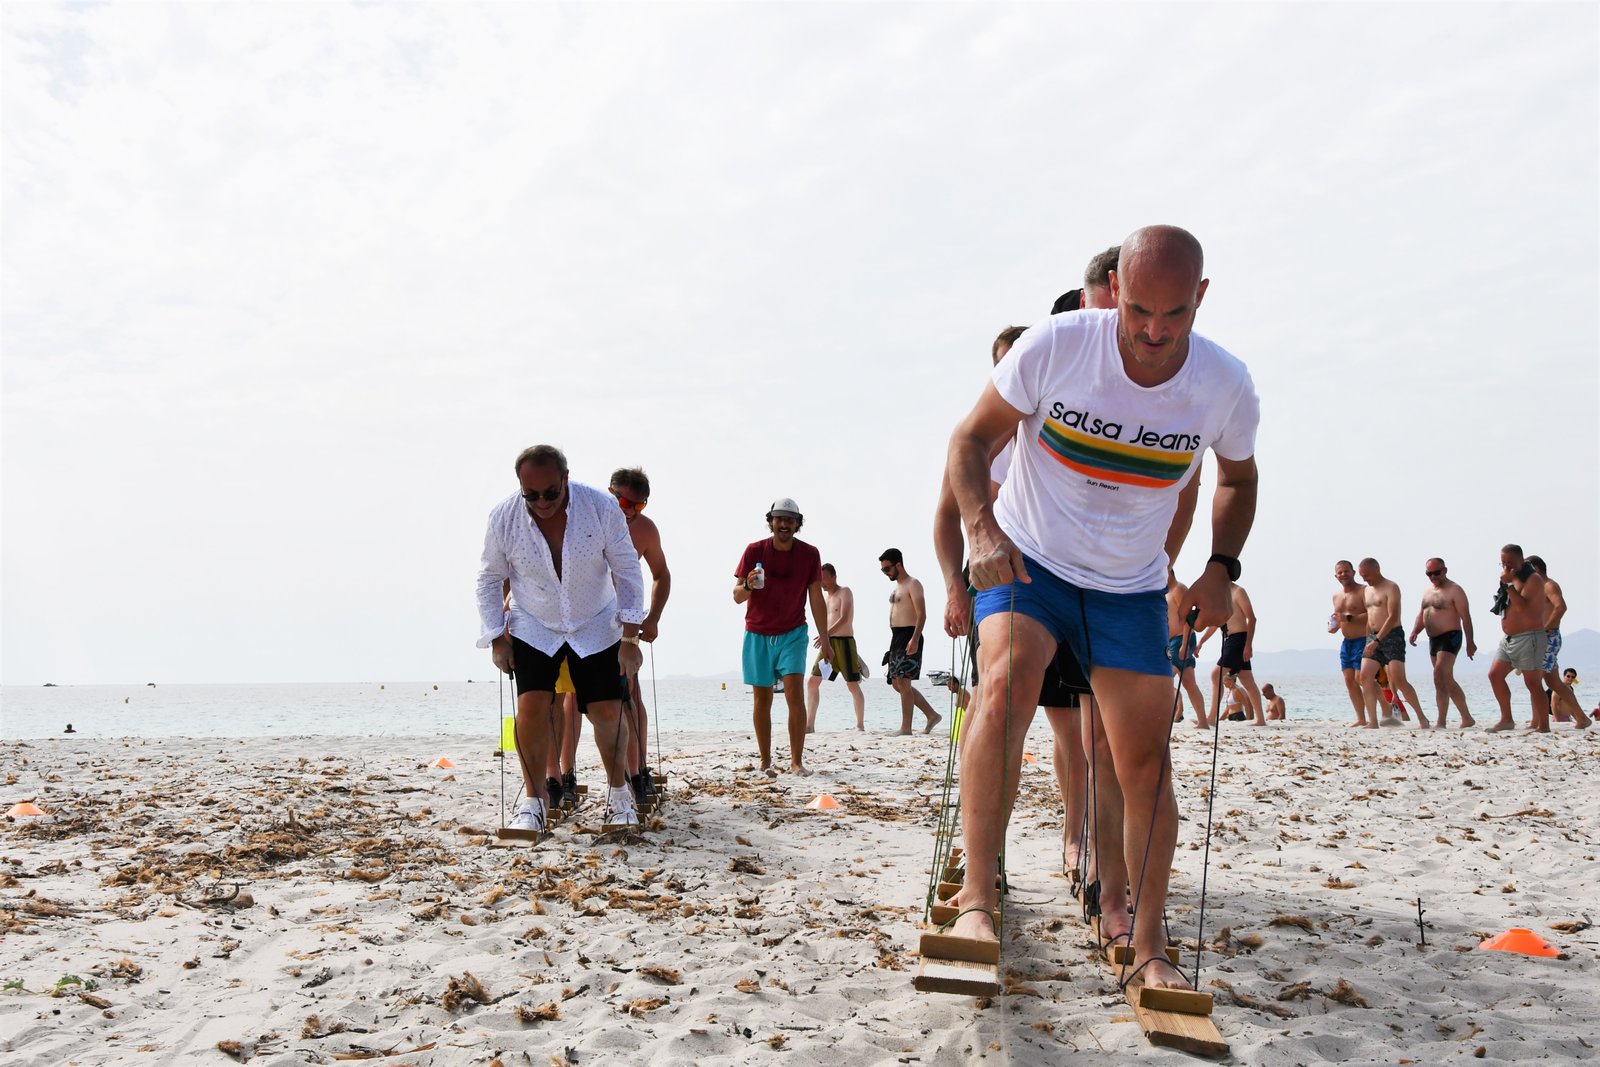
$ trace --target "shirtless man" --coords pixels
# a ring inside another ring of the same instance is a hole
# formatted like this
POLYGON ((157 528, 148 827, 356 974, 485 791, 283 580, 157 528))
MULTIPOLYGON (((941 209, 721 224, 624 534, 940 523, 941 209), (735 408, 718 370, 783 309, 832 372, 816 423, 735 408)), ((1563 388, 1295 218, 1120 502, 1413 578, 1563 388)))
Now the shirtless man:
MULTIPOLYGON (((649 610, 638 634, 643 642, 653 643, 658 635, 660 618, 671 591, 671 576, 662 548, 659 530, 654 521, 641 515, 650 498, 650 482, 644 471, 638 467, 617 469, 611 476, 608 490, 616 500, 628 524, 629 536, 641 561, 648 567, 651 575, 649 610)), ((655 794, 653 771, 647 766, 648 714, 637 675, 630 677, 629 693, 631 738, 627 760, 630 782, 637 798, 647 799, 655 794)))
POLYGON ((1543 665, 1548 644, 1544 622, 1548 609, 1544 578, 1524 556, 1520 546, 1508 543, 1501 551, 1501 588, 1492 611, 1502 616, 1503 637, 1497 648, 1489 673, 1489 681, 1500 709, 1500 720, 1486 732, 1503 732, 1514 728, 1507 678, 1513 670, 1520 671, 1530 694, 1532 709, 1532 729, 1549 733, 1549 705, 1543 689, 1543 665))
POLYGON ((888 665, 887 681, 900 695, 902 707, 901 735, 912 734, 913 708, 920 708, 928 718, 924 733, 930 733, 942 718, 912 682, 919 677, 922 648, 922 633, 927 614, 922 584, 905 571, 901 550, 889 547, 880 556, 880 571, 895 584, 889 598, 890 611, 891 645, 884 662, 888 665))
POLYGON ((807 733, 814 733, 821 686, 825 676, 831 681, 842 674, 853 701, 858 732, 864 730, 864 694, 860 684, 862 667, 853 635, 853 594, 850 588, 838 585, 835 568, 830 562, 821 565, 821 585, 828 616, 829 647, 823 650, 820 637, 813 639, 813 645, 819 650, 808 678, 806 687, 807 733))
POLYGON ((1262 686, 1262 693, 1265 703, 1266 718, 1270 721, 1281 721, 1286 719, 1286 705, 1284 699, 1275 690, 1271 682, 1262 686))
POLYGON ((1355 727, 1367 727, 1369 711, 1373 722, 1377 720, 1377 706, 1370 701, 1360 681, 1361 663, 1368 632, 1364 587, 1355 580, 1355 568, 1348 560, 1340 560, 1335 564, 1334 576, 1341 589, 1332 596, 1333 613, 1329 620, 1328 633, 1340 633, 1342 640, 1339 654, 1341 669, 1349 696, 1357 716, 1355 727))
MULTIPOLYGON (((1190 629, 1187 620, 1181 616, 1181 607, 1188 595, 1188 587, 1169 574, 1169 588, 1167 596, 1168 614, 1168 658, 1194 710, 1197 728, 1204 729, 1207 725, 1204 703, 1194 672, 1196 657, 1200 647, 1190 629)), ((1174 721, 1182 721, 1181 707, 1174 717, 1174 721)))
POLYGON ((1543 623, 1547 636, 1545 655, 1542 668, 1553 713, 1566 709, 1565 714, 1572 717, 1579 731, 1591 725, 1559 667, 1558 658, 1562 642, 1559 625, 1567 610, 1560 585, 1548 577, 1546 565, 1539 555, 1526 557, 1544 579, 1545 595, 1547 605, 1543 623))
POLYGON ((1427 631, 1436 692, 1437 717, 1436 726, 1445 727, 1449 703, 1453 701, 1461 716, 1461 729, 1470 727, 1476 724, 1468 709, 1464 693, 1453 673, 1454 665, 1463 645, 1463 637, 1469 660, 1475 656, 1476 648, 1468 599, 1462 588, 1447 577, 1448 569, 1443 560, 1437 557, 1427 560, 1424 571, 1432 586, 1423 596, 1419 613, 1409 635, 1409 643, 1415 647, 1420 632, 1427 631))
MULTIPOLYGON (((1254 679, 1250 661, 1253 650, 1253 638, 1257 621, 1247 592, 1236 583, 1231 583, 1231 614, 1225 626, 1226 631, 1218 664, 1213 670, 1212 678, 1214 692, 1224 671, 1234 674, 1247 695, 1249 711, 1256 726, 1266 723, 1261 692, 1254 679)), ((1221 710, 1219 703, 1213 710, 1213 722, 1221 710)))
MULTIPOLYGON (((1379 691, 1376 679, 1379 667, 1384 667, 1396 697, 1407 696, 1418 717, 1417 729, 1427 729, 1430 725, 1421 711, 1419 698, 1405 674, 1406 639, 1403 626, 1401 590, 1397 584, 1383 576, 1378 561, 1368 556, 1359 563, 1358 572, 1366 586, 1364 597, 1369 625, 1369 638, 1363 652, 1362 685, 1372 707, 1378 705, 1379 691)), ((1400 725, 1386 708, 1381 718, 1374 717, 1366 724, 1370 729, 1382 725, 1400 725)))

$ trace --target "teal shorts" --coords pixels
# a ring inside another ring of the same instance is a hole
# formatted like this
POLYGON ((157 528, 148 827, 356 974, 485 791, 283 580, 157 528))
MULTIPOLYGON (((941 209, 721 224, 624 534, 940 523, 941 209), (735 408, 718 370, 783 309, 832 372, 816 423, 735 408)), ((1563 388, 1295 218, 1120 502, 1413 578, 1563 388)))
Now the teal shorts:
POLYGON ((771 688, 778 678, 801 674, 805 671, 808 642, 808 629, 803 625, 782 635, 770 636, 745 632, 742 657, 744 683, 753 686, 771 688))

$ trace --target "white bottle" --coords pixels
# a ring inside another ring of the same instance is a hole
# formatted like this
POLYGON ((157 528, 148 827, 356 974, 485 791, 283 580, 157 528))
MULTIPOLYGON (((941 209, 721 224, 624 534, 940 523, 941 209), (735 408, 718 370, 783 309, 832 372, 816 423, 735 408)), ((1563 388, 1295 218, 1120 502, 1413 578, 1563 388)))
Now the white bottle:
POLYGON ((763 589, 765 584, 765 577, 763 565, 758 562, 749 573, 749 585, 751 589, 763 589))

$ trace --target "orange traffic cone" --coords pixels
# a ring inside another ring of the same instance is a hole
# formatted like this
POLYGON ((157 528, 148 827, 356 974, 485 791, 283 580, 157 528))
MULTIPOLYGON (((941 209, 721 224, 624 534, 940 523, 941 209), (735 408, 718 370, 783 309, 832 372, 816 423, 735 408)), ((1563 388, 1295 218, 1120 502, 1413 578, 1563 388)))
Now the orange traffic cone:
POLYGON ((1484 949, 1513 952, 1537 957, 1556 957, 1560 952, 1527 928, 1511 928, 1501 934, 1482 941, 1479 947, 1484 949))
POLYGON ((455 764, 447 757, 440 757, 428 765, 431 767, 444 769, 454 768, 455 764))
POLYGON ((838 809, 842 807, 839 801, 827 794, 820 794, 805 806, 809 809, 818 810, 829 810, 838 809))
POLYGON ((13 805, 5 814, 6 818, 29 817, 41 817, 47 814, 31 802, 24 801, 13 805))
POLYGON ((1036 764, 1038 761, 1037 757, 1030 753, 1024 752, 1022 759, 1024 763, 1029 763, 1036 764))

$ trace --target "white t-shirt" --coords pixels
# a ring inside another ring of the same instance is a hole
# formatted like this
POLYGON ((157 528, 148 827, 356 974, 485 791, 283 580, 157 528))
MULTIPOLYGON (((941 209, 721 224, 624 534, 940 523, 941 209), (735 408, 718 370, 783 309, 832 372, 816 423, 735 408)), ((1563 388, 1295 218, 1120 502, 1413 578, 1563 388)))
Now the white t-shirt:
POLYGON ((1019 426, 1016 453, 994 509, 998 524, 1022 551, 1062 579, 1085 588, 1125 594, 1166 589, 1168 562, 1163 546, 1181 489, 1196 475, 1206 449, 1235 462, 1253 456, 1260 405, 1245 364, 1212 342, 1192 332, 1185 364, 1171 380, 1154 387, 1138 386, 1127 378, 1117 341, 1118 314, 1113 310, 1085 310, 1055 315, 1025 332, 994 370, 992 382, 1003 399, 1028 415, 1019 426))
POLYGON ((1013 454, 1017 438, 1015 436, 1006 443, 991 465, 989 478, 992 483, 1003 485, 1009 473, 1013 454))

